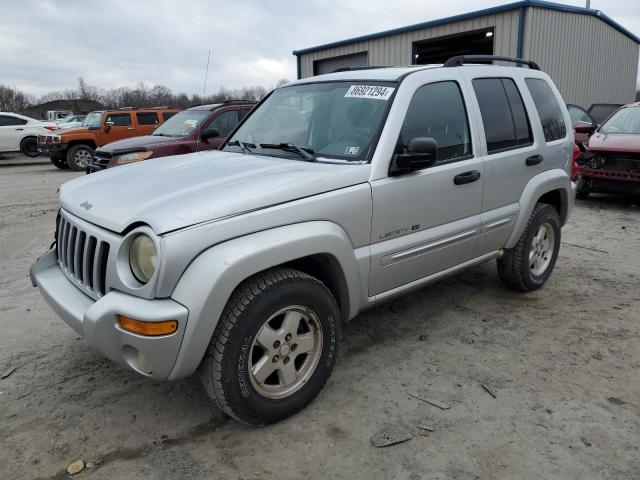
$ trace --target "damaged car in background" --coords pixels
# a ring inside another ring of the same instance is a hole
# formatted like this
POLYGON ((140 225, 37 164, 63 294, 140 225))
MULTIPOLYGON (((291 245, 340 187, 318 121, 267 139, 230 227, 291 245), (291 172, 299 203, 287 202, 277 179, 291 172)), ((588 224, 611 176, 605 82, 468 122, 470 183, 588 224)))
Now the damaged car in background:
POLYGON ((575 125, 576 133, 587 134, 591 135, 585 147, 586 151, 580 154, 578 161, 580 177, 578 183, 577 197, 583 199, 588 197, 590 193, 619 194, 639 198, 640 194, 640 101, 626 106, 620 109, 610 117, 597 129, 588 124, 575 125))

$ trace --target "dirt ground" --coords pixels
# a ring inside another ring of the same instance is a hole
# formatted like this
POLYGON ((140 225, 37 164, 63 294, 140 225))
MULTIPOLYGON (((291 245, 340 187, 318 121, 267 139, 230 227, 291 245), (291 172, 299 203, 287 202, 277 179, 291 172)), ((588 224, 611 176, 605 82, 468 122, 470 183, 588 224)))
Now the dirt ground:
POLYGON ((513 293, 501 285, 492 262, 363 314, 346 326, 340 359, 331 379, 317 399, 303 412, 274 426, 251 429, 228 419, 212 407, 196 377, 179 383, 154 383, 118 367, 94 352, 52 312, 28 280, 28 267, 53 242, 57 186, 79 174, 59 170, 42 160, 0 159, 0 375, 15 366, 15 372, 0 381, 0 479, 67 478, 66 465, 79 458, 92 464, 77 477, 96 479, 305 478, 400 479, 640 479, 640 207, 615 198, 601 197, 578 202, 569 224, 563 229, 563 243, 555 271, 544 289, 530 294, 513 293), (385 448, 373 448, 369 438, 386 424, 400 426, 415 435, 410 441, 385 448), (414 396, 445 402, 451 408, 442 410, 414 396), (434 429, 430 436, 419 435, 422 421, 434 429))

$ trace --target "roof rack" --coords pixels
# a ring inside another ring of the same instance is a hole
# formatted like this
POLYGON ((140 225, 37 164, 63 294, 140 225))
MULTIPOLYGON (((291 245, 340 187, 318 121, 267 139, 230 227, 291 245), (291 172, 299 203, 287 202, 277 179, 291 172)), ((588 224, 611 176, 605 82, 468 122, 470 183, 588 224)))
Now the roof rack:
POLYGON ((365 70, 374 69, 391 68, 391 66, 387 65, 376 65, 372 66, 361 66, 345 67, 341 67, 336 69, 329 73, 335 73, 352 71, 365 70))
POLYGON ((466 63, 470 63, 482 61, 500 61, 528 65, 530 69, 536 70, 540 70, 539 65, 535 62, 513 57, 489 55, 462 55, 460 56, 455 56, 450 58, 444 63, 444 67, 455 67, 462 66, 466 63))
POLYGON ((234 99, 230 99, 232 100, 227 100, 222 103, 225 104, 233 104, 246 103, 250 103, 254 104, 258 102, 254 100, 234 99))

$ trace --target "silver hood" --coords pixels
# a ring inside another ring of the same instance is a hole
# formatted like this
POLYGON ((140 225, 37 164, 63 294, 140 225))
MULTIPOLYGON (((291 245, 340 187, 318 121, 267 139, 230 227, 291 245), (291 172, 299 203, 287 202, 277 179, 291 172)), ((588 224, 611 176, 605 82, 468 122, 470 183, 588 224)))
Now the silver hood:
POLYGON ((286 159, 216 151, 210 151, 156 159, 105 170, 67 182, 60 187, 60 200, 62 208, 87 221, 115 232, 121 232, 133 223, 144 223, 160 234, 206 221, 213 220, 263 208, 365 182, 369 180, 369 165, 351 165, 315 163, 286 159))

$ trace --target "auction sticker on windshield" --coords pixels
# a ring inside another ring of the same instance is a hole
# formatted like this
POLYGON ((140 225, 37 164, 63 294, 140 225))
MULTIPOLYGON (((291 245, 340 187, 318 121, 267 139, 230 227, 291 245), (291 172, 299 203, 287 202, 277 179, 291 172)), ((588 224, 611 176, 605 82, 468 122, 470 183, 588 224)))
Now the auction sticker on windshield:
POLYGON ((346 98, 364 98, 373 99, 388 100, 395 88, 391 87, 359 85, 352 85, 348 90, 344 96, 346 98))

